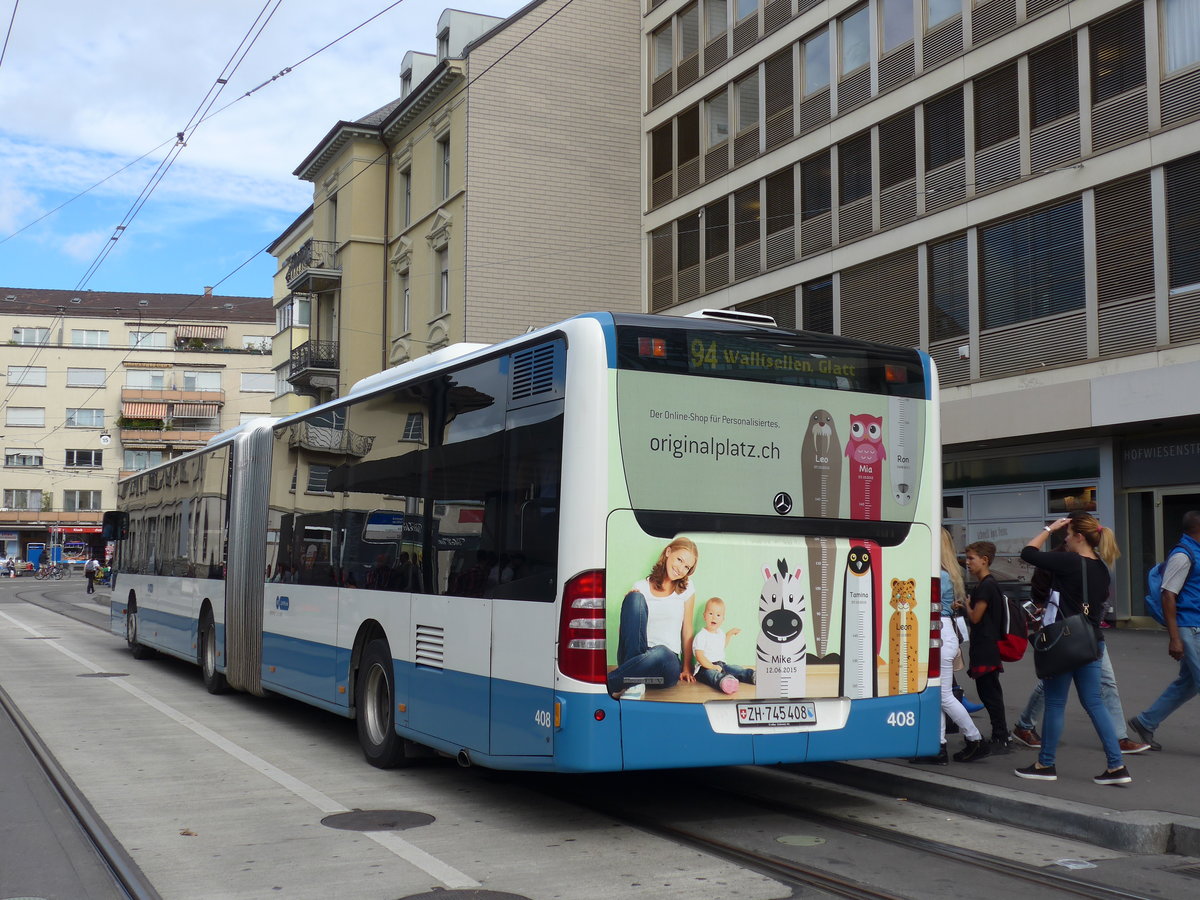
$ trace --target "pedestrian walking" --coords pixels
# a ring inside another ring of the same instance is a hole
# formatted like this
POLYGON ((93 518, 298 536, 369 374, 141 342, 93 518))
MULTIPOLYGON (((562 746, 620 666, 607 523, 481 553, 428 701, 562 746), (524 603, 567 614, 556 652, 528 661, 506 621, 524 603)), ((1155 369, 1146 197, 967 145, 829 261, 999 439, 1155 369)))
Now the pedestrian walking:
POLYGON ((100 567, 98 562, 95 558, 91 558, 84 564, 84 574, 87 581, 87 586, 86 593, 91 594, 95 593, 95 579, 100 567))
POLYGON ((1010 752, 1011 737, 1007 725, 1000 675, 1004 670, 997 643, 1004 632, 1005 603, 1003 594, 990 569, 996 554, 996 547, 992 542, 980 541, 967 545, 965 557, 968 572, 977 582, 966 605, 957 604, 959 611, 964 611, 970 624, 968 675, 975 680, 977 692, 990 717, 992 731, 989 746, 990 754, 1005 754, 1010 752))
POLYGON ((1200 511, 1189 511, 1183 516, 1181 542, 1170 552, 1163 575, 1161 589, 1163 618, 1168 634, 1168 655, 1179 663, 1179 675, 1149 708, 1131 718, 1127 724, 1156 752, 1162 747, 1155 739, 1155 733, 1164 720, 1200 691, 1200 567, 1193 562, 1200 558, 1200 511))
MULTIPOLYGON (((1111 585, 1110 566, 1120 554, 1110 530, 1103 528, 1096 518, 1086 513, 1077 513, 1058 519, 1031 538, 1021 552, 1022 560, 1034 566, 1047 569, 1053 573, 1063 615, 1084 614, 1094 629, 1098 647, 1103 645, 1103 602, 1090 602, 1089 598, 1106 598, 1111 585), (1061 529, 1066 530, 1066 553, 1046 552, 1040 549, 1050 534, 1061 529)), ((1052 781, 1057 779, 1056 754, 1064 726, 1066 702, 1072 683, 1101 741, 1106 759, 1106 769, 1092 779, 1099 785, 1127 784, 1133 780, 1123 761, 1118 739, 1110 716, 1105 708, 1100 693, 1101 663, 1099 656, 1075 669, 1042 680, 1045 697, 1045 712, 1039 758, 1032 764, 1014 771, 1019 778, 1052 781)))

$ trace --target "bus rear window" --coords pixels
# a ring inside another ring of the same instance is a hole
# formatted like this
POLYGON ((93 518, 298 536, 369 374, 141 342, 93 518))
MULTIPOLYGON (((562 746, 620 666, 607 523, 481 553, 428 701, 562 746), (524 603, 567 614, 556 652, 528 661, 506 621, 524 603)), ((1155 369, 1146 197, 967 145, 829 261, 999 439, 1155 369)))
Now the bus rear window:
POLYGON ((927 399, 927 385, 920 355, 916 351, 848 340, 840 337, 731 326, 714 328, 707 321, 702 327, 660 327, 657 323, 617 325, 617 364, 620 369, 762 382, 921 399, 927 399))

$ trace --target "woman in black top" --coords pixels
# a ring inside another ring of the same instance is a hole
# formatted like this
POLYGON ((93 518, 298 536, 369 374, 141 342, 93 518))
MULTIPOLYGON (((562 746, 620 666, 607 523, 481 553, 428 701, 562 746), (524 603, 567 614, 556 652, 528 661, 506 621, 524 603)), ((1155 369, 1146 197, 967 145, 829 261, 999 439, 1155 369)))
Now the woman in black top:
MULTIPOLYGON (((1060 616, 1065 617, 1084 612, 1095 631, 1099 647, 1104 647, 1100 624, 1111 581, 1109 567, 1119 555, 1111 530, 1103 528, 1095 517, 1085 513, 1076 513, 1069 517, 1060 518, 1031 538, 1020 554, 1026 563, 1051 571, 1059 594, 1060 616), (1064 528, 1066 553, 1043 552, 1041 548, 1050 533, 1064 528)), ((1019 777, 1044 780, 1056 780, 1055 758, 1057 745, 1062 735, 1067 697, 1072 683, 1101 741, 1106 757, 1106 770, 1092 780, 1099 784, 1125 784, 1132 780, 1124 764, 1117 734, 1100 695, 1101 663, 1098 658, 1070 672, 1043 680, 1046 704, 1043 725, 1042 743, 1037 762, 1015 771, 1019 777)))
POLYGON ((1009 753, 1010 748, 1010 735, 1007 727, 1003 695, 999 675, 1004 671, 997 643, 1004 630, 1004 610, 1003 595, 996 580, 990 573, 990 564, 994 561, 996 550, 994 543, 981 541, 970 544, 966 549, 965 559, 968 572, 977 582, 965 607, 970 629, 968 675, 975 680, 979 698, 987 710, 991 721, 990 753, 995 754, 1009 753))

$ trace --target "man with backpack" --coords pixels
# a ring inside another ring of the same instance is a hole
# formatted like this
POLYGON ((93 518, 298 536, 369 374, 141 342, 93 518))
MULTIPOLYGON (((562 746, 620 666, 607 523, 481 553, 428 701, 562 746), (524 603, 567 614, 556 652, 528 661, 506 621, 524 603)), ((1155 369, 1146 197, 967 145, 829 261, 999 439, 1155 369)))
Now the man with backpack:
POLYGON ((84 574, 87 580, 87 586, 86 593, 91 594, 95 593, 95 580, 100 567, 98 561, 94 558, 89 558, 84 567, 84 574))
POLYGON ((1164 566, 1160 591, 1163 623, 1168 630, 1168 654, 1180 663, 1179 675, 1149 708, 1129 720, 1129 725, 1155 751, 1163 749, 1153 736, 1160 724, 1178 708, 1197 694, 1200 684, 1200 566, 1195 564, 1200 558, 1200 511, 1185 512, 1182 523, 1183 533, 1178 544, 1171 552, 1164 566))

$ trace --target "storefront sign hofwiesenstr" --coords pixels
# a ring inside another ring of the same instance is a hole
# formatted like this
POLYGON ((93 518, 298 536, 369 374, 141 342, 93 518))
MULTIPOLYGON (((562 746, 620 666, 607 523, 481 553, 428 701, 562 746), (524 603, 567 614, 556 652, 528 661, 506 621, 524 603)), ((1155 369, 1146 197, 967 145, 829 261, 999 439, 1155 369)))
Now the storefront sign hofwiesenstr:
POLYGON ((1186 485, 1200 482, 1200 435, 1176 437, 1145 441, 1126 441, 1121 444, 1119 459, 1122 485, 1127 488, 1173 485, 1186 485))

